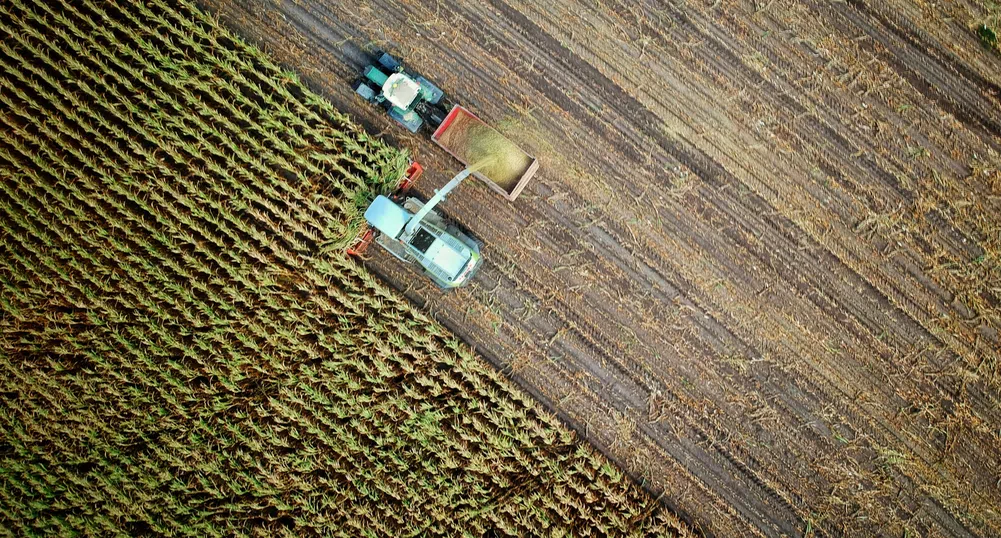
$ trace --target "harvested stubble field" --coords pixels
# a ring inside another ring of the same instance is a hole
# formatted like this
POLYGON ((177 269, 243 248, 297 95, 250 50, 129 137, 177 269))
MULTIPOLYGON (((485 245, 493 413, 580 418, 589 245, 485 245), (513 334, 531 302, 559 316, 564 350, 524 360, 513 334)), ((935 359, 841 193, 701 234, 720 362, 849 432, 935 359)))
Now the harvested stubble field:
POLYGON ((895 0, 676 0, 605 1, 455 0, 275 1, 205 0, 210 9, 301 74, 340 107, 353 110, 372 131, 384 131, 410 147, 431 172, 419 188, 428 194, 459 166, 422 137, 412 137, 351 94, 349 86, 370 47, 390 50, 541 159, 540 172, 514 205, 476 184, 460 186, 444 209, 486 242, 486 264, 471 287, 445 297, 385 254, 372 252, 369 265, 441 320, 626 467, 632 475, 709 536, 1001 536, 1001 378, 998 374, 1001 312, 1001 56, 982 45, 977 27, 1001 25, 998 2, 895 0))
POLYGON ((674 535, 686 529, 605 459, 447 332, 343 254, 344 247, 357 233, 359 205, 394 184, 407 164, 407 154, 380 142, 190 5, 167 2, 9 0, 0 8, 0 143, 0 535, 373 536, 674 535))

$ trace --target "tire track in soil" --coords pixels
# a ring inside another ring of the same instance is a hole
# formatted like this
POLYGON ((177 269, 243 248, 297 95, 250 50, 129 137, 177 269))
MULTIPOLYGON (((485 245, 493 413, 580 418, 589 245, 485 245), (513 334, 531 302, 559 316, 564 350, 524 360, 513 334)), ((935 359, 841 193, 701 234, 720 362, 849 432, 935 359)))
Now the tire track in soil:
MULTIPOLYGON (((714 48, 714 52, 715 52, 718 50, 714 48)), ((875 291, 875 290, 874 289, 874 291, 875 291)), ((885 298, 884 297, 884 299, 885 299, 885 298)), ((863 323, 863 325, 864 325, 864 324, 863 323)))
MULTIPOLYGON (((583 342, 583 346, 562 348, 566 353, 580 356, 583 360, 589 355, 596 357, 605 365, 602 369, 588 369, 598 386, 617 380, 614 390, 614 396, 603 398, 615 403, 614 407, 620 411, 631 409, 643 409, 656 384, 656 378, 642 377, 656 375, 649 367, 643 373, 633 373, 624 365, 615 360, 616 354, 624 352, 623 347, 613 342, 610 336, 603 336, 597 325, 574 313, 574 309, 563 300, 556 298, 549 302, 559 307, 559 319, 583 342), (608 363, 615 367, 608 372, 608 363)), ((704 480, 718 483, 717 489, 722 488, 727 481, 738 480, 744 474, 742 488, 747 489, 762 488, 757 496, 771 499, 780 504, 787 504, 776 492, 767 488, 754 474, 746 470, 748 466, 754 467, 753 462, 746 464, 725 450, 720 450, 724 460, 712 465, 699 477, 704 480)), ((592 244, 600 246, 603 250, 601 258, 618 260, 617 266, 624 268, 635 263, 628 253, 624 253, 612 235, 595 225, 589 232, 597 237, 592 244)), ((657 441, 662 448, 676 458, 683 457, 704 462, 712 462, 712 456, 703 450, 688 450, 682 453, 663 443, 662 438, 667 432, 663 429, 653 436, 654 428, 643 425, 639 427, 657 441)), ((687 429, 702 440, 717 439, 725 437, 720 429, 708 429, 691 417, 685 417, 687 429)), ((743 503, 735 503, 741 506, 740 511, 748 516, 761 516, 764 506, 743 503)), ((545 283, 535 280, 531 289, 545 289, 545 283)), ((775 531, 789 532, 795 527, 789 526, 783 528, 776 526, 775 531)), ((675 394, 668 392, 664 395, 680 401, 675 394)), ((634 273, 632 280, 642 280, 641 275, 634 273)), ((671 298, 664 296, 661 301, 668 304, 671 298)), ((593 365, 593 361, 584 361, 585 366, 593 365)), ((786 505, 787 509, 794 513, 793 507, 786 505)), ((508 275, 514 282, 516 276, 508 275)), ((525 274, 532 274, 527 268, 525 274)), ((787 523, 797 519, 790 518, 787 523)))
MULTIPOLYGON (((500 203, 482 189, 462 187, 445 211, 486 239, 489 264, 474 287, 443 298, 419 281, 413 272, 374 252, 372 266, 481 352, 656 491, 666 491, 665 502, 711 535, 799 533, 836 475, 817 471, 818 460, 866 466, 866 456, 845 455, 831 435, 835 424, 808 425, 834 407, 848 436, 891 438, 893 425, 847 390, 861 374, 878 379, 893 369, 856 359, 858 373, 845 376, 815 357, 803 365, 787 360, 810 348, 803 335, 777 342, 737 316, 756 300, 743 299, 739 308, 727 306, 690 259, 708 255, 710 273, 742 285, 762 281, 756 318, 763 328, 783 326, 773 302, 787 302, 809 328, 848 337, 878 355, 896 350, 874 339, 881 319, 898 347, 927 342, 929 325, 913 316, 924 309, 914 287, 871 271, 862 251, 838 250, 774 204, 802 180, 788 173, 776 184, 754 153, 682 134, 672 143, 658 131, 667 113, 690 123, 697 114, 717 123, 733 114, 749 117, 763 103, 792 125, 794 139, 803 151, 824 151, 826 169, 857 177, 875 177, 896 198, 912 194, 873 159, 864 168, 848 156, 861 145, 857 133, 837 120, 849 110, 841 102, 802 92, 791 80, 758 77, 734 51, 742 45, 701 33, 710 45, 689 58, 666 56, 655 67, 684 75, 678 68, 765 85, 755 104, 721 116, 711 109, 714 87, 673 97, 694 106, 684 115, 650 91, 598 85, 577 71, 599 60, 586 40, 567 41, 579 53, 552 59, 562 42, 503 47, 505 28, 521 16, 546 36, 529 10, 495 2, 493 12, 476 5, 443 10, 456 35, 421 4, 387 1, 360 6, 358 14, 323 2, 301 5, 287 3, 261 15, 254 6, 223 3, 238 28, 268 44, 299 41, 303 54, 283 53, 285 65, 319 74, 310 81, 370 128, 417 148, 428 169, 451 170, 457 166, 418 138, 404 135, 376 112, 361 108, 345 88, 359 58, 357 47, 372 39, 387 39, 464 103, 495 119, 511 112, 507 103, 534 103, 541 112, 537 124, 573 159, 584 172, 605 175, 599 187, 613 185, 635 201, 668 183, 659 170, 681 165, 672 150, 691 160, 705 186, 664 205, 616 206, 570 173, 546 167, 516 204, 500 203), (740 420, 742 405, 731 401, 743 392, 768 398, 760 409, 777 413, 777 420, 751 427, 740 420), (720 360, 732 347, 757 358, 772 353, 784 360, 751 365, 746 374, 720 360), (546 80, 525 68, 513 78, 503 65, 527 65, 523 53, 551 71, 557 61, 570 61, 546 80), (554 316, 524 321, 517 309, 525 300, 554 308, 554 316), (627 222, 645 209, 656 215, 661 226, 644 235, 627 222), (657 332, 642 325, 643 313, 629 312, 624 304, 653 308, 652 319, 676 325, 657 332), (678 414, 667 420, 648 421, 647 404, 659 398, 678 414), (552 242, 526 245, 523 231, 539 221, 552 242), (795 122, 797 112, 820 105, 827 122, 795 122), (572 268, 595 267, 586 273, 553 270, 569 249, 583 252, 567 261, 572 268), (632 433, 616 432, 615 411, 632 420, 632 433), (736 260, 746 256, 771 270, 763 274, 736 260), (429 38, 415 43, 403 37, 417 30, 429 38), (735 185, 750 185, 751 197, 732 192, 735 185), (633 327, 628 346, 619 322, 633 327), (554 348, 564 357, 556 362, 545 355, 554 348), (819 142, 826 139, 837 143, 833 152, 819 142), (292 27, 276 15, 293 17, 292 27), (730 391, 712 388, 733 382, 730 391), (657 152, 643 151, 655 140, 657 152), (628 181, 620 171, 636 171, 628 181)), ((894 478, 907 500, 883 500, 901 519, 921 506, 935 517, 914 527, 959 536, 968 532, 919 495, 912 473, 894 478)), ((845 516, 812 525, 821 534, 888 532, 856 523, 845 516)), ((835 218, 853 225, 852 196, 871 206, 870 189, 851 190, 835 218)), ((672 14, 688 16, 687 32, 708 28, 694 7, 671 3, 672 14)), ((425 194, 448 175, 431 173, 419 189, 425 194)), ((876 382, 865 381, 881 401, 895 398, 876 382)), ((669 48, 677 30, 659 42, 669 48)), ((781 58, 782 51, 767 51, 770 58, 781 58)), ((625 29, 633 26, 620 11, 625 29)))
MULTIPOLYGON (((634 398, 634 403, 638 404, 638 405, 643 403, 642 401, 635 399, 634 398)), ((726 475, 726 473, 716 473, 720 475, 718 476, 725 477, 726 475)), ((774 495, 774 492, 773 492, 768 495, 774 495)), ((705 459, 705 456, 702 457, 705 459)), ((465 331, 461 331, 459 332, 463 332, 465 331)))
POLYGON ((880 28, 868 23, 860 17, 853 17, 849 11, 842 11, 856 28, 895 53, 883 54, 885 59, 920 92, 957 117, 972 130, 978 133, 983 141, 996 149, 1001 148, 1001 122, 996 114, 992 117, 989 112, 998 111, 1001 104, 1001 87, 976 73, 957 58, 951 58, 948 67, 961 77, 962 81, 948 81, 951 76, 939 59, 921 49, 930 46, 934 55, 940 57, 943 53, 941 48, 920 37, 913 25, 901 22, 871 6, 864 0, 846 0, 846 4, 863 16, 873 19, 880 28), (906 46, 893 46, 889 34, 894 36, 906 46))
MULTIPOLYGON (((537 39, 546 34, 537 28, 529 28, 522 33, 537 39)), ((699 166, 693 166, 696 161, 687 159, 685 156, 675 154, 674 157, 679 157, 682 162, 699 171, 699 166)), ((552 50, 559 47, 551 43, 543 43, 538 45, 539 48, 545 50, 552 50)), ((586 73, 585 78, 589 80, 601 79, 600 74, 594 73, 586 73)), ((708 171, 702 170, 700 176, 705 177, 710 176, 715 177, 725 174, 714 174, 708 171)), ((837 266, 841 263, 833 256, 829 256, 828 261, 837 266)), ((632 112, 632 115, 636 115, 638 111, 634 109, 624 114, 627 118, 632 112)), ((604 88, 609 85, 611 85, 610 81, 602 80, 601 86, 604 88)), ((558 100, 557 93, 547 92, 542 93, 548 93, 554 100, 558 100)), ((516 15, 511 13, 507 13, 509 18, 517 20, 516 15)), ((883 428, 888 434, 892 435, 888 427, 883 428)), ((573 67, 578 68, 587 69, 575 64, 573 67)), ((854 273, 846 267, 843 268, 854 275, 854 273)), ((483 24, 479 28, 485 28, 489 25, 483 24)), ((631 105, 640 106, 636 103, 628 103, 631 105)), ((641 125, 645 125, 649 122, 641 122, 641 125)), ((647 111, 644 109, 641 111, 645 114, 647 111)), ((496 54, 500 50, 494 50, 496 54)), ((761 205, 766 205, 762 203, 761 205)))
MULTIPOLYGON (((643 401, 635 400, 634 399, 634 403, 641 406, 642 402, 643 401)), ((719 476, 724 477, 728 475, 725 473, 717 473, 719 476)), ((771 492, 766 495, 770 496, 775 496, 775 492, 771 492)), ((709 459, 704 455, 703 455, 703 459, 709 459)))

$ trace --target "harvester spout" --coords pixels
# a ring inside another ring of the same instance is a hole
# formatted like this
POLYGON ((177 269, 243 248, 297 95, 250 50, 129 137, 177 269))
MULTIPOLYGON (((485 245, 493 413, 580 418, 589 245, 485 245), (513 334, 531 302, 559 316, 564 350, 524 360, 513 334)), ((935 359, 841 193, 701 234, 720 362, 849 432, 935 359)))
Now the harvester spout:
POLYGON ((473 172, 473 168, 471 167, 463 170, 455 176, 444 186, 436 191, 436 194, 424 204, 422 208, 408 222, 402 236, 403 240, 409 240, 417 230, 420 223, 424 217, 428 214, 440 203, 445 200, 446 196, 473 172))

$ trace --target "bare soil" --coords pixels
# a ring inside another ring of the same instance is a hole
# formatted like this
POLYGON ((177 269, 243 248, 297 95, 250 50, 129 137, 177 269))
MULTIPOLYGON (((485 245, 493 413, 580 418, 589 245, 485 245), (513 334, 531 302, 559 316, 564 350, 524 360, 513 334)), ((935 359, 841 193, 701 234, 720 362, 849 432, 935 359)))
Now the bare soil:
POLYGON ((514 204, 478 183, 466 182, 450 198, 443 210, 485 242, 486 265, 470 287, 446 295, 389 255, 370 248, 370 267, 439 319, 628 470, 637 481, 708 536, 1001 536, 1001 378, 998 374, 1001 287, 1001 57, 981 45, 975 27, 1000 16, 991 2, 724 0, 580 2, 371 0, 363 2, 208 0, 205 5, 375 132, 411 148, 428 171, 416 190, 427 196, 462 166, 423 136, 412 136, 351 93, 350 84, 375 46, 393 52, 541 161, 540 171, 514 204))

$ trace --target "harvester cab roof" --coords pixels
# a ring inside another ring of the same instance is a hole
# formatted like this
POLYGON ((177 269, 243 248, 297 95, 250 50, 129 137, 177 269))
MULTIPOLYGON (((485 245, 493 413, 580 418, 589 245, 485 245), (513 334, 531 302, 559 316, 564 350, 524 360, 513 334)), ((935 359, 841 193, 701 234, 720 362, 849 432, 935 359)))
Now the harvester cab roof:
POLYGON ((380 195, 373 201, 367 209, 364 215, 367 222, 381 233, 394 237, 398 237, 412 217, 412 215, 394 202, 388 197, 380 195))

